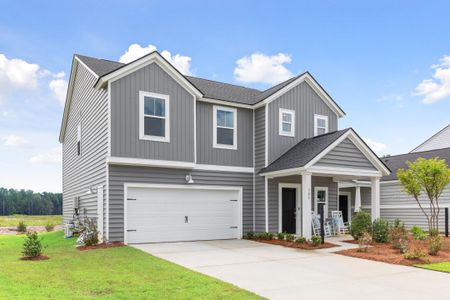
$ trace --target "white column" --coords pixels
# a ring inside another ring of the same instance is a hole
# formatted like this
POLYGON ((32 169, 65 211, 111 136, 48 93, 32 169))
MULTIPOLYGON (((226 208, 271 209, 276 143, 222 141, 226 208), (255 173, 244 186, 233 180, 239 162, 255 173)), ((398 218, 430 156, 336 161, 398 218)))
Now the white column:
POLYGON ((312 220, 311 214, 312 210, 311 205, 312 207, 311 188, 311 173, 302 173, 302 236, 306 238, 311 238, 311 218, 312 220))
POLYGON ((356 185, 355 194, 355 205, 354 210, 355 212, 359 212, 361 209, 361 197, 360 186, 358 185, 356 185))
POLYGON ((371 211, 372 221, 379 218, 380 216, 380 178, 378 177, 372 177, 371 180, 371 211))
POLYGON ((104 223, 103 220, 104 216, 103 209, 104 211, 103 202, 103 186, 98 186, 97 189, 97 229, 99 233, 99 242, 103 242, 104 223))
POLYGON ((265 231, 268 232, 269 232, 269 220, 268 203, 268 180, 266 176, 265 178, 265 231))

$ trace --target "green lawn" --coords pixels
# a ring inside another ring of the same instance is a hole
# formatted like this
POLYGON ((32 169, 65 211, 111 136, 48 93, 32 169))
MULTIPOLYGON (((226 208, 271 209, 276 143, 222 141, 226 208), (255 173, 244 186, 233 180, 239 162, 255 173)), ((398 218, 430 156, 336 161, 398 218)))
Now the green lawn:
POLYGON ((42 261, 23 261, 19 259, 24 236, 0 236, 0 299, 201 299, 260 299, 256 295, 231 285, 155 257, 131 247, 123 247, 82 251, 76 250, 74 246, 75 239, 64 239, 62 232, 42 233, 43 244, 47 246, 43 254, 49 256, 50 260, 42 261))
POLYGON ((12 215, 8 216, 0 216, 0 227, 7 226, 17 226, 21 220, 28 226, 44 226, 48 224, 57 225, 62 224, 62 216, 56 215, 44 215, 40 216, 22 215, 12 215))
POLYGON ((427 264, 421 265, 417 265, 417 267, 418 267, 431 270, 439 271, 443 272, 450 273, 450 262, 443 262, 441 263, 427 264))

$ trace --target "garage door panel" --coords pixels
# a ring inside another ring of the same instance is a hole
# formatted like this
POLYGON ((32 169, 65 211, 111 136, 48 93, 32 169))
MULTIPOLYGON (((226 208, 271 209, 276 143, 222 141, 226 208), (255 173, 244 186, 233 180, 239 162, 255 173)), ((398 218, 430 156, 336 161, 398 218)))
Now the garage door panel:
POLYGON ((127 239, 129 243, 160 242, 238 238, 241 230, 239 222, 240 218, 240 208, 238 198, 240 193, 236 190, 169 188, 129 188, 127 199, 127 239))

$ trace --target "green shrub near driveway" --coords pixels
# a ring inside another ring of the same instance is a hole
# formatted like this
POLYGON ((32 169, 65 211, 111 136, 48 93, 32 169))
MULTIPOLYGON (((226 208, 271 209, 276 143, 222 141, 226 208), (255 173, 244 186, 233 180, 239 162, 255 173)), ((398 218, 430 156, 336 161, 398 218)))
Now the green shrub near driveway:
POLYGON ((352 219, 351 225, 350 228, 350 233, 355 240, 357 240, 362 236, 364 232, 371 232, 372 230, 372 223, 370 214, 367 213, 363 211, 358 211, 352 219))
POLYGON ((431 236, 429 240, 428 253, 433 256, 438 254, 442 247, 442 242, 443 244, 442 238, 439 236, 431 236))
POLYGON ((23 249, 22 253, 24 257, 29 257, 31 258, 40 256, 42 252, 42 244, 36 232, 27 232, 26 237, 23 245, 23 249))
POLYGON ((293 242, 295 239, 295 235, 293 234, 286 234, 285 237, 286 241, 293 242))
POLYGON ((295 241, 295 243, 300 244, 305 244, 307 242, 306 238, 302 237, 298 237, 295 241))
POLYGON ((281 232, 279 233, 277 233, 277 239, 280 240, 284 240, 285 238, 285 233, 281 232))
POLYGON ((427 237, 427 235, 423 229, 415 225, 410 229, 411 234, 412 234, 414 239, 417 240, 425 240, 427 237))
POLYGON ((373 241, 380 243, 387 243, 389 240, 389 223, 386 221, 382 219, 377 219, 373 222, 372 227, 372 237, 373 241))
POLYGON ((321 241, 321 237, 319 236, 312 236, 311 238, 311 242, 313 246, 317 246, 316 247, 320 245, 321 241))

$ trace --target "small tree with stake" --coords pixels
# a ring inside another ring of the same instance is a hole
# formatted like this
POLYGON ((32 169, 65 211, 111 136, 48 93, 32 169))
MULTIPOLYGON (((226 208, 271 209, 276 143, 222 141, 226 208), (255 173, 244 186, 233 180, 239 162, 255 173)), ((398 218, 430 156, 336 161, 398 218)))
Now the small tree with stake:
POLYGON ((398 169, 397 176, 403 187, 403 190, 408 194, 413 196, 418 204, 421 210, 427 219, 429 231, 429 234, 432 235, 438 231, 440 207, 439 204, 439 199, 444 189, 450 182, 450 170, 447 166, 445 160, 437 158, 426 159, 422 158, 419 158, 412 163, 408 161, 406 163, 408 167, 406 170, 402 169, 398 169), (424 208, 424 207, 419 199, 423 191, 429 199, 429 209, 424 208))

